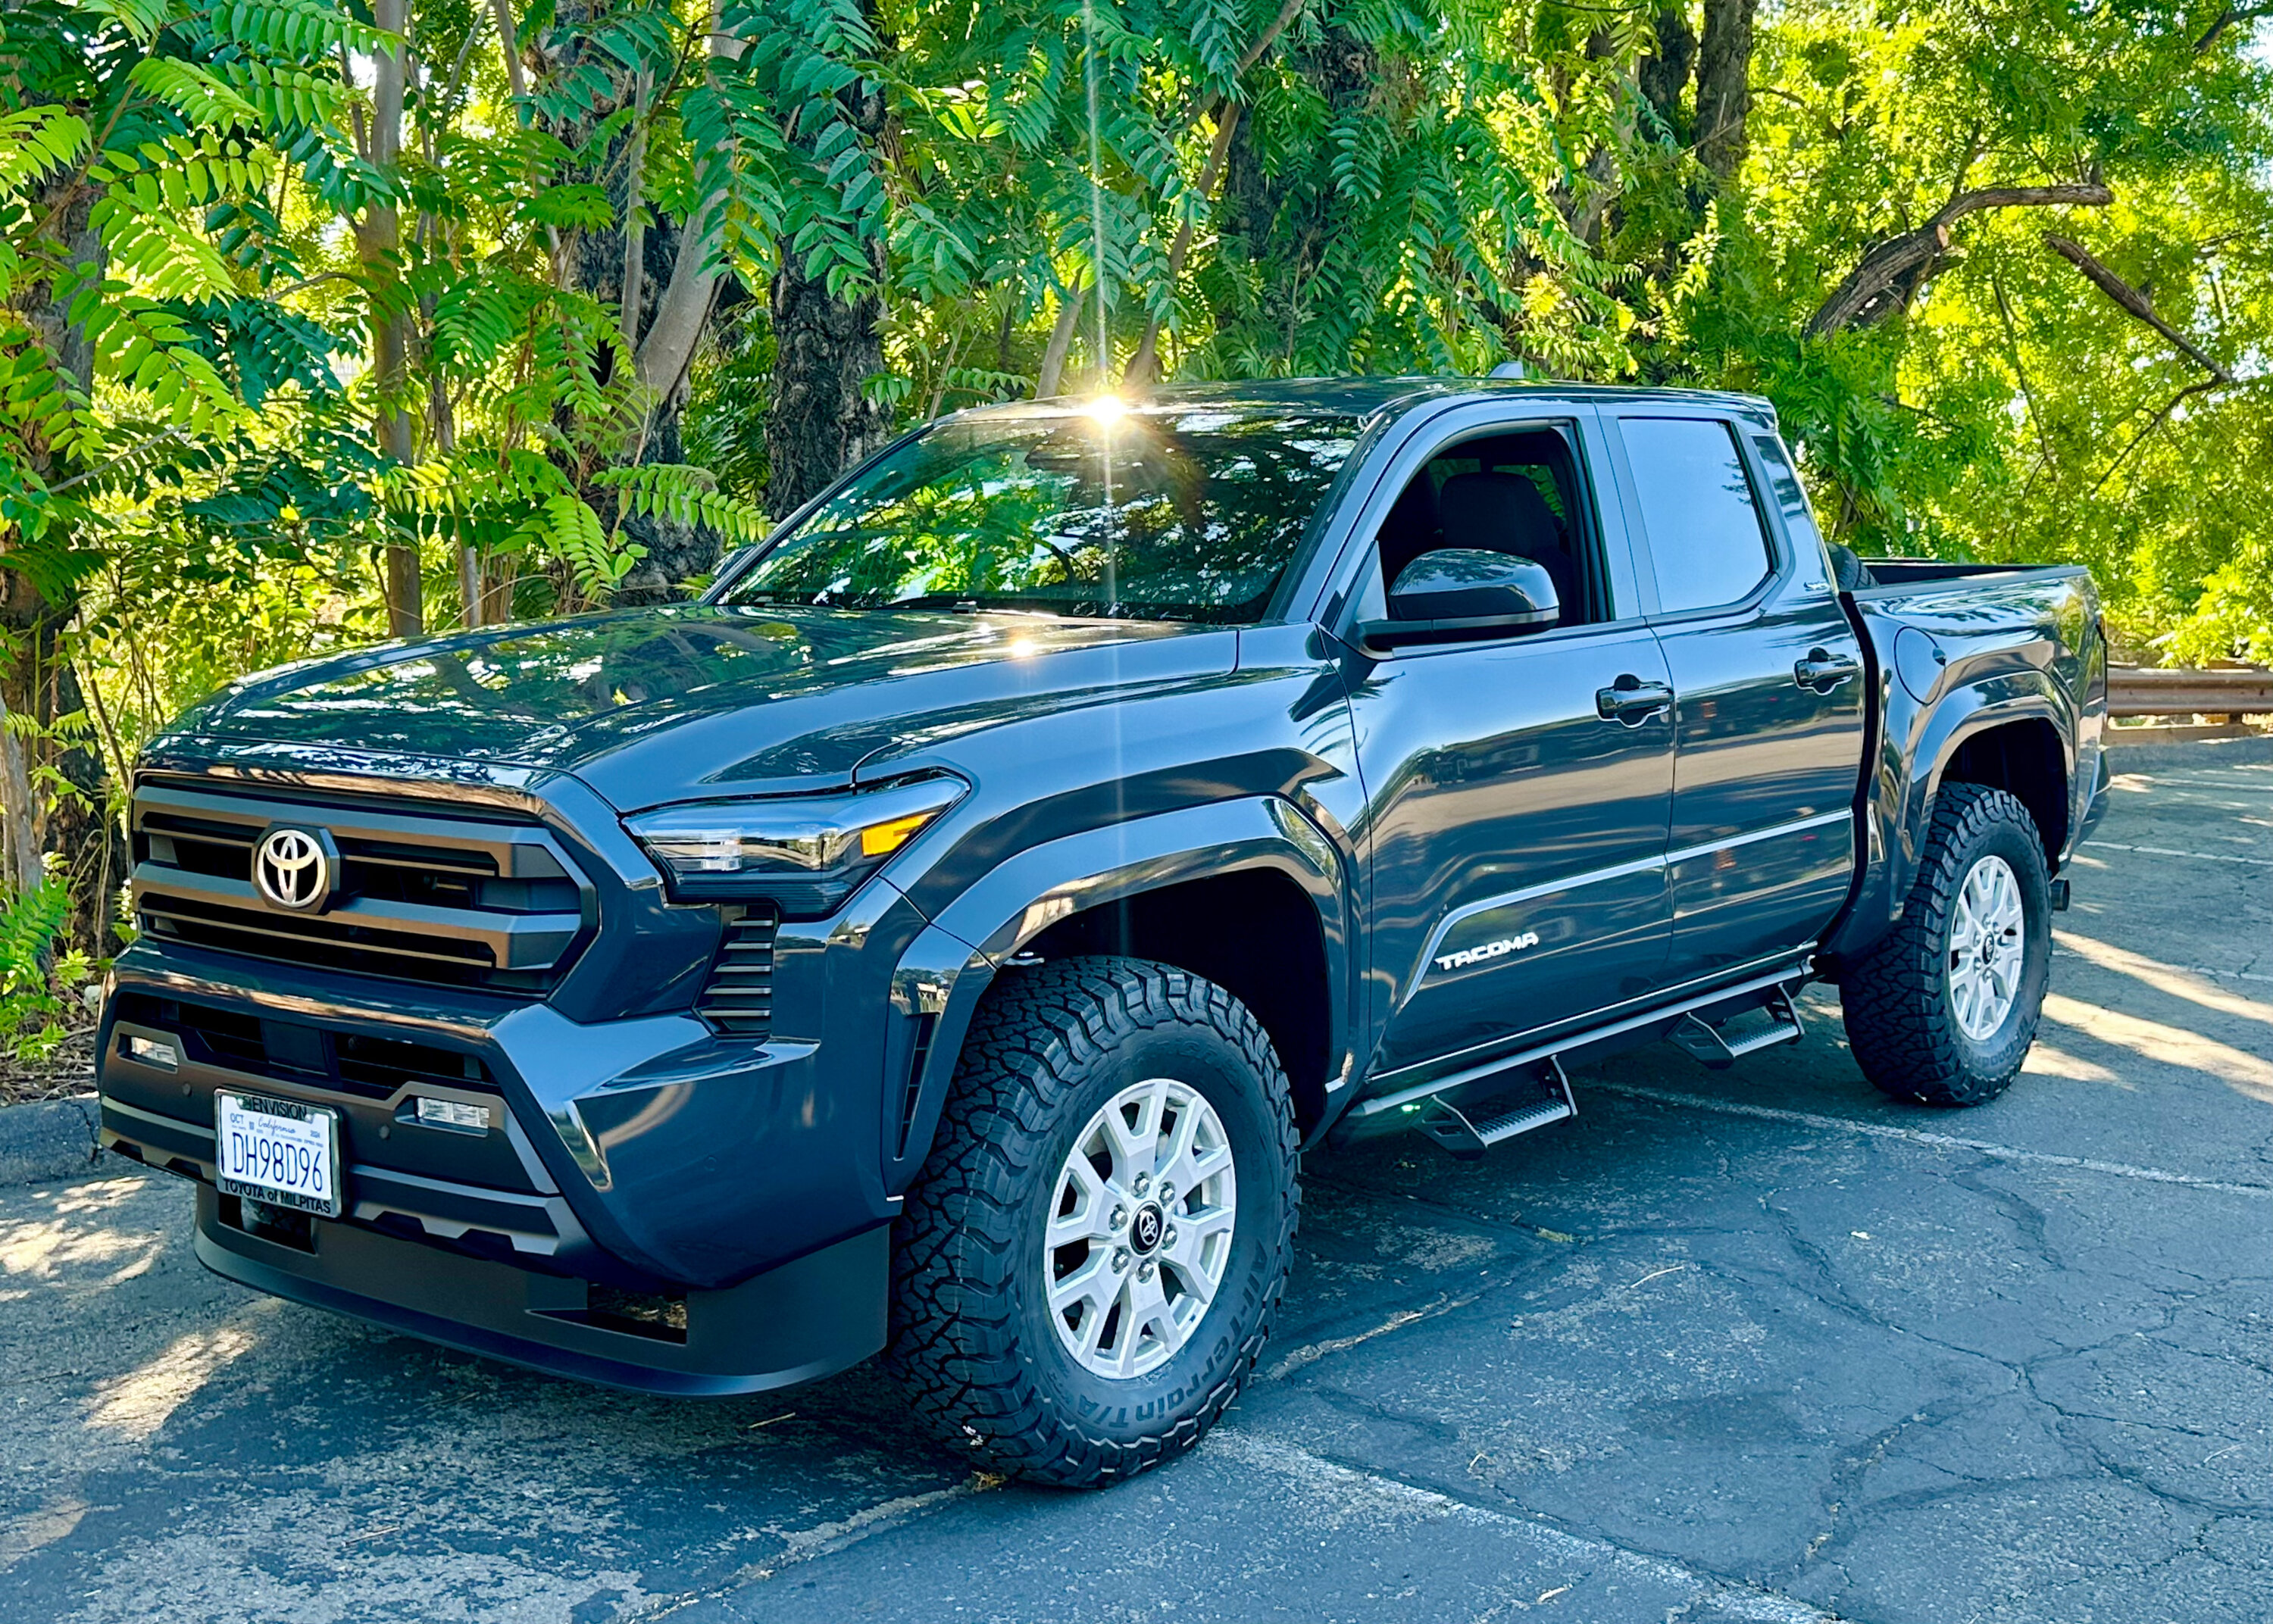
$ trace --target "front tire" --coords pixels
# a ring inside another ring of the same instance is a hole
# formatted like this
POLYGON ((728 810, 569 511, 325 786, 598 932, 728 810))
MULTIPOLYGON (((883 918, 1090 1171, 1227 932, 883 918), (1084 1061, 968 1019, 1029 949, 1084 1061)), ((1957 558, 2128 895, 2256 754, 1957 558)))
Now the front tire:
POLYGON ((1095 1486, 1132 1475, 1191 1447, 1237 1396, 1262 1349, 1288 1271, 1297 1208, 1296 1143, 1289 1087, 1268 1037, 1249 1010, 1220 987, 1174 967, 1129 958, 1087 957, 1006 976, 972 1022, 935 1141, 896 1234, 891 1336, 886 1357, 920 1412, 950 1441, 1003 1473, 1063 1486, 1095 1486))
POLYGON ((2017 1074, 2033 1043, 2050 976, 2050 887, 2041 836, 2028 810, 2008 792, 1977 785, 1944 784, 1937 797, 1926 847, 1901 921, 1840 979, 1842 1014, 1852 1052, 1870 1082, 1890 1096, 1947 1107, 1979 1105, 2004 1092, 2017 1074))

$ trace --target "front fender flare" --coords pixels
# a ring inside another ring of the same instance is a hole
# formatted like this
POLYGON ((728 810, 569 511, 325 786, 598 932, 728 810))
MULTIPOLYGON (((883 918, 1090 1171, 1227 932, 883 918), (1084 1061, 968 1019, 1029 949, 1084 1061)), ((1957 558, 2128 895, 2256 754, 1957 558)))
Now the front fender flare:
POLYGON ((1327 972, 1330 1080, 1345 1075, 1352 996, 1351 867, 1335 844, 1288 801, 1267 796, 1212 803, 1091 829, 1031 847, 998 864, 941 911, 899 959, 892 978, 890 1030, 885 1047, 885 1187, 896 1195, 912 1181, 930 1148, 957 1059, 979 1000, 1003 964, 1048 926, 1089 909, 1181 882, 1259 869, 1282 873, 1300 887, 1317 909, 1327 972))

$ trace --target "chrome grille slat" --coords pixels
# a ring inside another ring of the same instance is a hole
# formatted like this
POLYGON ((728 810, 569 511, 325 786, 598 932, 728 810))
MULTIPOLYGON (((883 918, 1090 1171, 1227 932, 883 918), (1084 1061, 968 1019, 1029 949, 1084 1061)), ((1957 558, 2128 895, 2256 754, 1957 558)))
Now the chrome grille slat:
MULTIPOLYGON (((195 939, 183 932, 207 924, 232 934, 261 937, 282 942, 303 943, 309 939, 310 932, 267 928, 250 922, 251 915, 232 913, 222 914, 166 908, 162 903, 146 901, 141 911, 161 932, 184 939, 195 939)), ((446 962, 493 966, 489 956, 476 952, 437 951, 396 946, 379 939, 379 932, 365 932, 356 934, 326 935, 319 939, 352 946, 361 950, 446 962)))

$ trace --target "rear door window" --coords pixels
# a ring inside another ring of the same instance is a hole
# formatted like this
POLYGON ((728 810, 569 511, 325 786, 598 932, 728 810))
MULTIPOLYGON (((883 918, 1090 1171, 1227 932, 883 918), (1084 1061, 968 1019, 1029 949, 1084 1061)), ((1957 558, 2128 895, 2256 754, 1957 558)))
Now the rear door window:
POLYGON ((1748 596, 1771 572, 1774 561, 1754 492, 1729 425, 1718 420, 1628 416, 1619 420, 1658 591, 1660 613, 1670 614, 1732 604, 1748 596))

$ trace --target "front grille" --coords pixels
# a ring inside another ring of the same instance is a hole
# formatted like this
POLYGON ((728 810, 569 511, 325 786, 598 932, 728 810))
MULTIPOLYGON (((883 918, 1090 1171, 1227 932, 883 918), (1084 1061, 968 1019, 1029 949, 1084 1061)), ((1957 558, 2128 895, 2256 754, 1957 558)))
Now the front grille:
POLYGON ((770 907, 754 906, 742 917, 728 922, 712 973, 696 1005, 696 1014, 720 1034, 739 1037, 764 1037, 770 1030, 773 964, 778 916, 770 907))
POLYGON ((446 814, 377 799, 297 799, 281 794, 160 782, 141 785, 135 797, 133 905, 139 927, 153 939, 217 952, 409 981, 535 995, 554 985, 592 919, 592 892, 540 823, 506 813, 446 814), (266 833, 280 823, 323 832, 337 857, 329 901, 319 912, 271 907, 252 881, 257 849, 266 833))
POLYGON ((186 1045, 186 1059, 247 1074, 326 1088, 372 1099, 387 1100, 406 1086, 425 1083, 461 1089, 498 1091, 493 1076, 480 1056, 406 1040, 341 1032, 138 992, 119 994, 117 1019, 131 1025, 174 1034, 186 1045))

